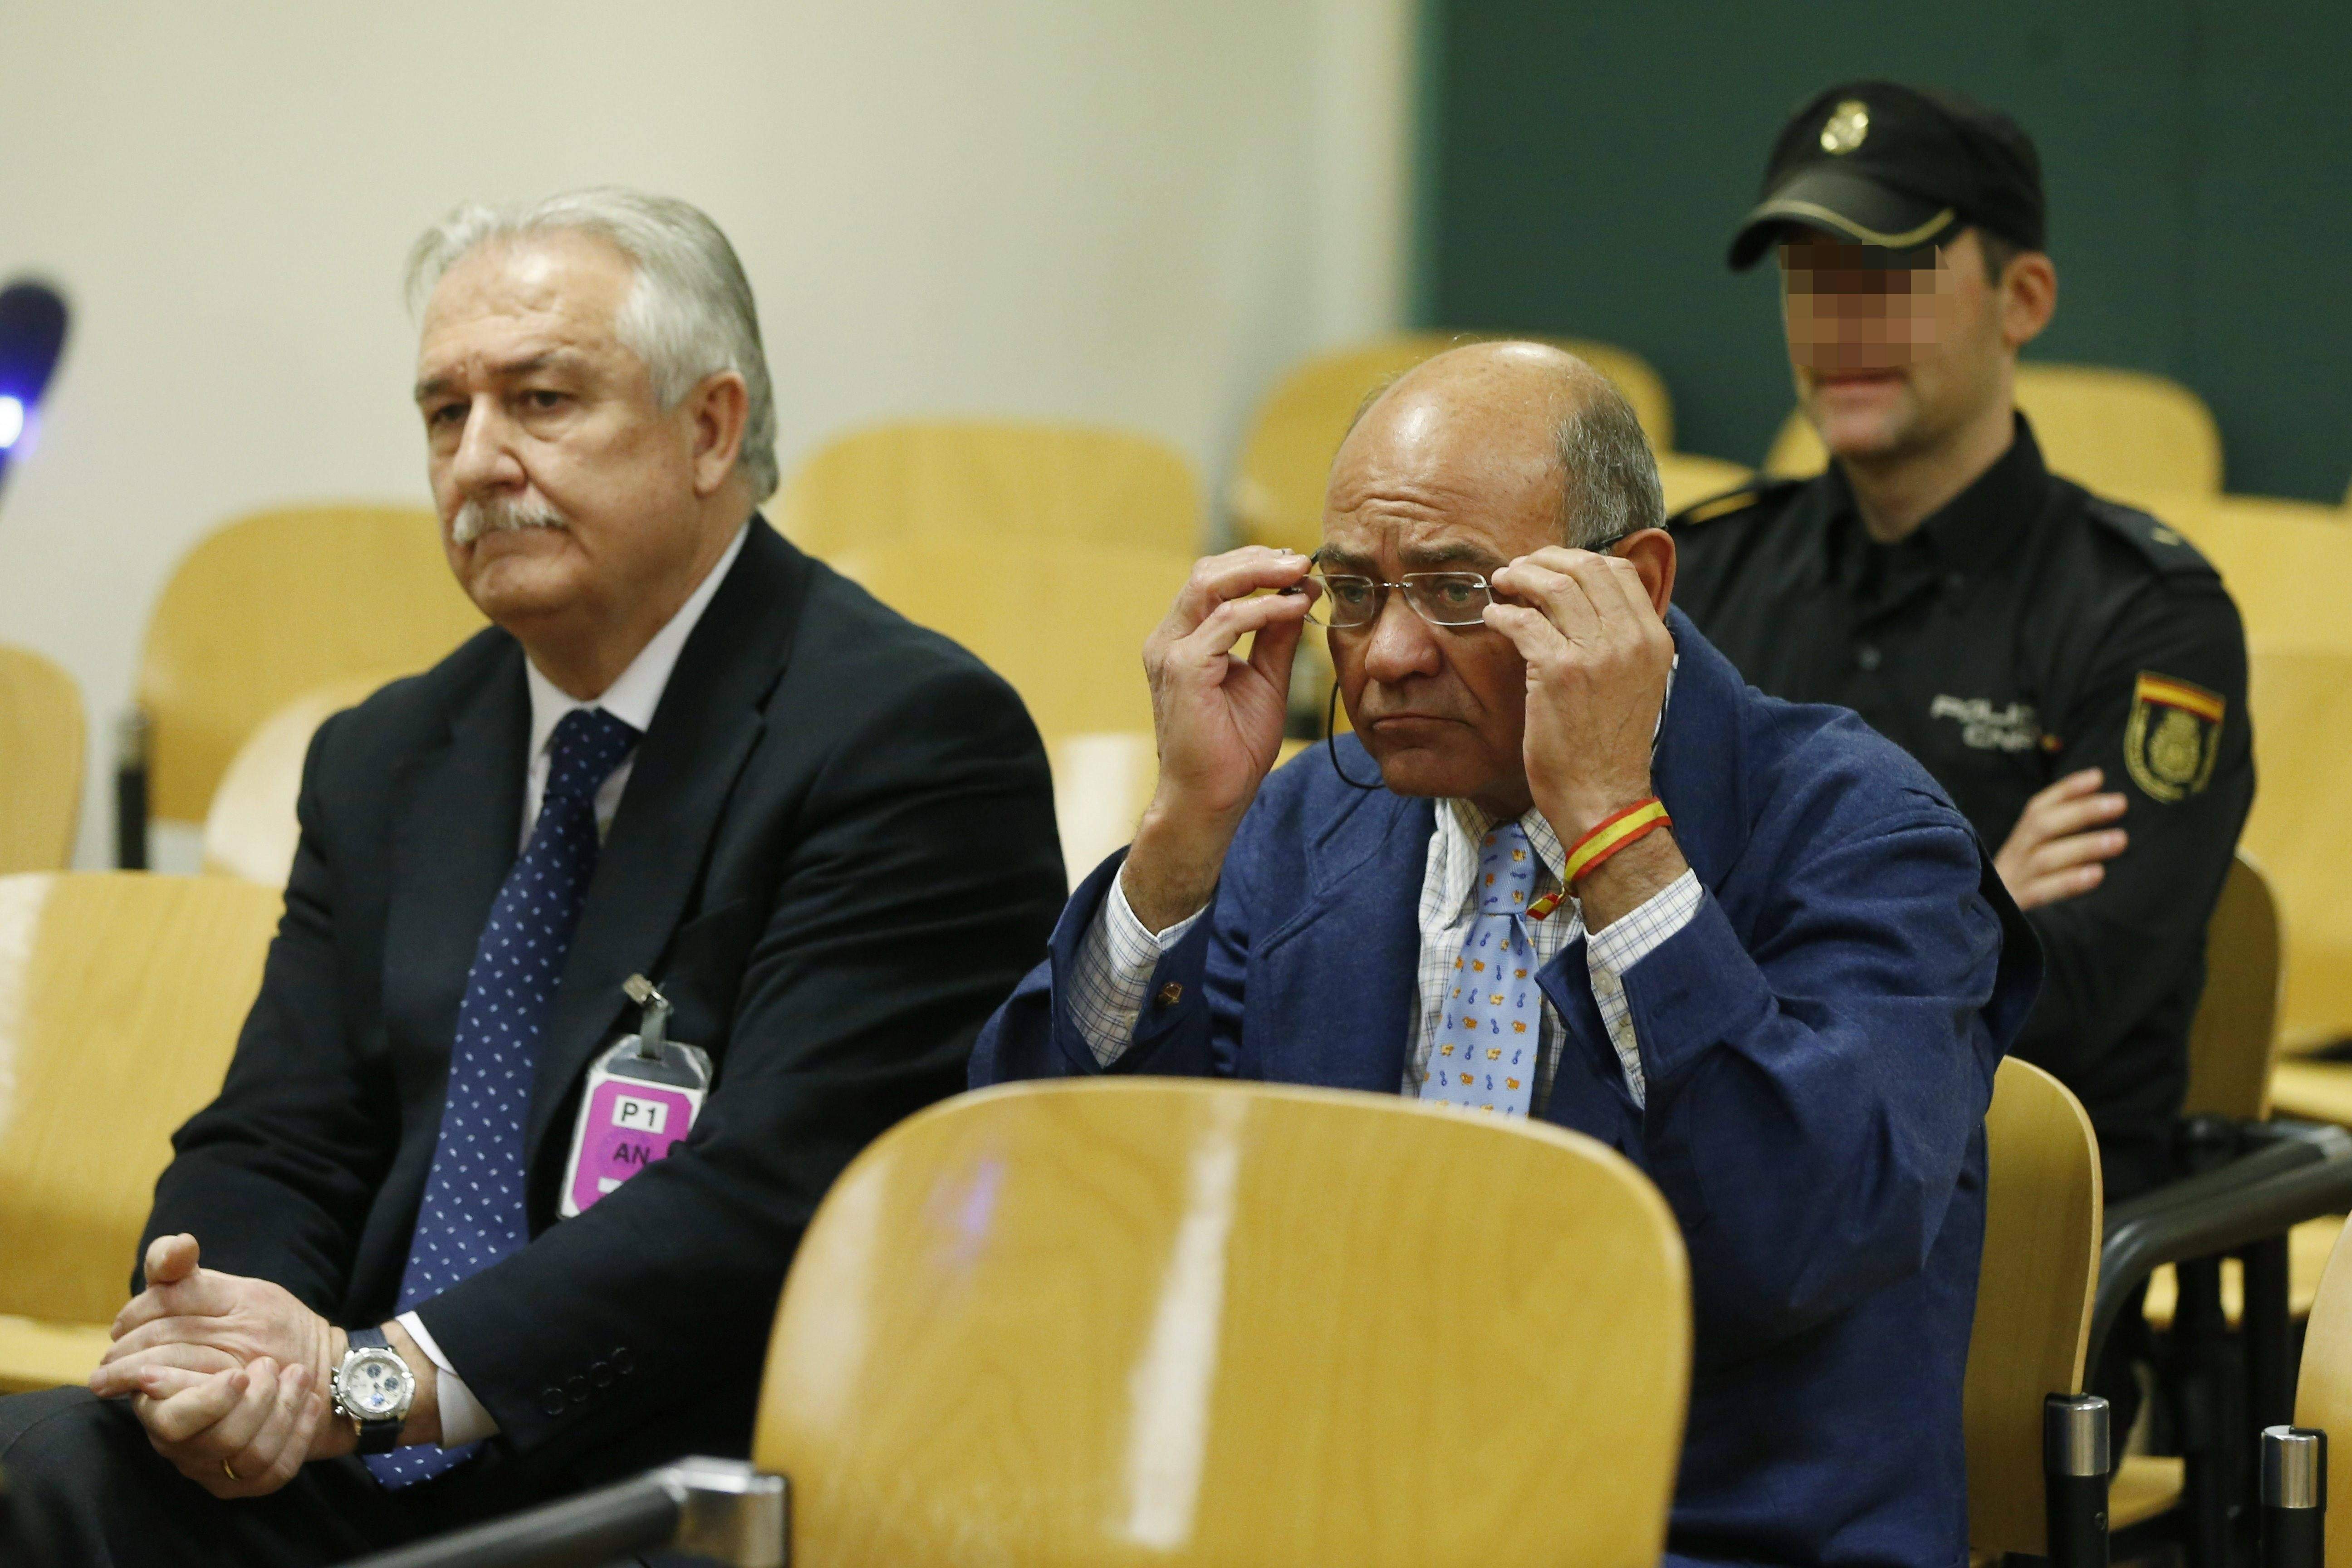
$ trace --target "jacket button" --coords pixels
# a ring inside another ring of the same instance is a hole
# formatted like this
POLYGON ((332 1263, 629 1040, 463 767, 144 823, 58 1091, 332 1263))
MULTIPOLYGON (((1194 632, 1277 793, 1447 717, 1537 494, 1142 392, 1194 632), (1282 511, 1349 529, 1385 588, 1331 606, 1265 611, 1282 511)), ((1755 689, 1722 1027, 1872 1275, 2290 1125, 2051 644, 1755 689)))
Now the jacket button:
POLYGON ((585 1376, 573 1375, 563 1387, 572 1404, 583 1403, 590 1397, 590 1386, 585 1376))
POLYGON ((591 1378, 596 1387, 608 1387, 615 1381, 615 1375, 609 1363, 601 1360, 592 1363, 589 1373, 591 1378))
POLYGON ((550 1418, 560 1415, 567 1405, 562 1390, 551 1386, 542 1392, 542 1410, 550 1418))
POLYGON ((1866 644, 1856 647, 1855 661, 1858 668, 1865 672, 1874 672, 1881 667, 1882 656, 1880 649, 1874 646, 1866 644))

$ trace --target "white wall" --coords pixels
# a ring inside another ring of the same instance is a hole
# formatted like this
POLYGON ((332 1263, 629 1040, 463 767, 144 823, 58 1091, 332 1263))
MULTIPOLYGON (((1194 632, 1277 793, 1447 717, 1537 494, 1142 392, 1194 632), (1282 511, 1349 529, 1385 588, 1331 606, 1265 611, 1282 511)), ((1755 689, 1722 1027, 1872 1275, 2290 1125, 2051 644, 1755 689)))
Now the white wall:
POLYGON ((1306 350, 1392 326, 1402 310, 1411 0, 719 0, 415 3, 396 6, 12 0, 0 7, 0 278, 37 269, 68 289, 77 320, 37 438, 0 489, 0 637, 58 658, 77 675, 94 723, 79 863, 105 864, 110 842, 107 748, 147 612, 174 561, 209 525, 247 508, 302 497, 425 499, 421 441, 405 394, 415 344, 396 289, 401 258, 416 231, 461 197, 512 198, 597 181, 639 184, 694 199, 728 228, 757 288, 777 382, 786 467, 828 432, 885 414, 963 410, 1079 417, 1159 433, 1220 484, 1248 410, 1273 374, 1306 350))

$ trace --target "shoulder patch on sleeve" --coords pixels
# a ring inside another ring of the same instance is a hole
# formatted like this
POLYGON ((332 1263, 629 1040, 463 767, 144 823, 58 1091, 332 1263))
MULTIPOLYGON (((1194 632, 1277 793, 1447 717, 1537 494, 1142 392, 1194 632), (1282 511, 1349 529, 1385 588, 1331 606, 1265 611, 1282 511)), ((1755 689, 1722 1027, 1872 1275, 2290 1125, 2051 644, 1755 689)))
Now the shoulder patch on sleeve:
POLYGON ((2087 513, 2109 533, 2123 540, 2160 574, 2217 575, 2213 567, 2188 538, 2147 512, 2095 496, 2085 498, 2087 513))
POLYGON ((1794 495, 1807 481, 1803 479, 1759 479, 1694 503, 1668 519, 1665 525, 1671 530, 1692 527, 1745 512, 1776 508, 1794 495))
POLYGON ((2137 676, 2124 744, 2126 767, 2132 781, 2150 798, 2167 805, 2202 792, 2210 782, 2218 758, 2227 706, 2224 697, 2198 685, 2152 670, 2141 670, 2137 676))

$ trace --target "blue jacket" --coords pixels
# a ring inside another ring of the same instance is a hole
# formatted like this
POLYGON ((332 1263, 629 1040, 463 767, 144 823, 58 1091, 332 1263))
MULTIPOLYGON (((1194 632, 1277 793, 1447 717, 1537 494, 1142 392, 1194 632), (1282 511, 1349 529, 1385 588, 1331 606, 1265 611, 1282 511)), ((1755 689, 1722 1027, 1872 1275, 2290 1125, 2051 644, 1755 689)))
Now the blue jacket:
MULTIPOLYGON (((1669 614, 1680 667, 1654 756, 1654 783, 1706 895, 1696 918, 1623 977, 1647 1085, 1647 1109, 1635 1105, 1590 992, 1580 940, 1538 975, 1568 1033, 1547 1116, 1617 1148, 1651 1175, 1676 1212, 1691 1258, 1696 1327, 1696 1374, 1669 1541, 1672 1552, 1709 1560, 1949 1568, 1967 1559, 1961 1394, 1984 1221, 1984 1118, 1997 1062, 2023 1021, 2040 978, 2039 953, 1969 825, 1924 770, 1847 710, 1774 700, 1748 687, 1679 612, 1669 614)), ((1162 960, 1131 1047, 1111 1070, 1259 1079, 1397 1093, 1416 1013, 1417 905, 1433 821, 1433 803, 1347 785, 1318 747, 1267 779, 1229 852, 1213 909, 1162 960)), ((1118 870, 1116 856, 1084 882, 1061 915, 1049 955, 984 1027, 971 1062, 973 1084, 1099 1071, 1055 989, 1118 870)), ((1373 764, 1349 736, 1348 772, 1368 778, 1373 764)))

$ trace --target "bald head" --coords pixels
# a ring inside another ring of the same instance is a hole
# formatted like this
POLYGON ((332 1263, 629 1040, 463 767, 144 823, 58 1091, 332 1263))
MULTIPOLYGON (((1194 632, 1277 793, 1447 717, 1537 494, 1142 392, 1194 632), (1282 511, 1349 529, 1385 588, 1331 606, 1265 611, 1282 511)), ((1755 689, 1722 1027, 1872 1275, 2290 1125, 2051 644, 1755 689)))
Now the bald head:
POLYGON ((1402 483, 1482 510, 1524 516, 1549 510, 1551 537, 1572 545, 1590 544, 1662 524, 1664 509, 1655 464, 1631 406, 1613 384, 1587 363, 1556 347, 1525 341, 1466 343, 1416 365, 1367 400, 1334 458, 1329 505, 1347 510, 1345 494, 1367 484, 1402 483))

